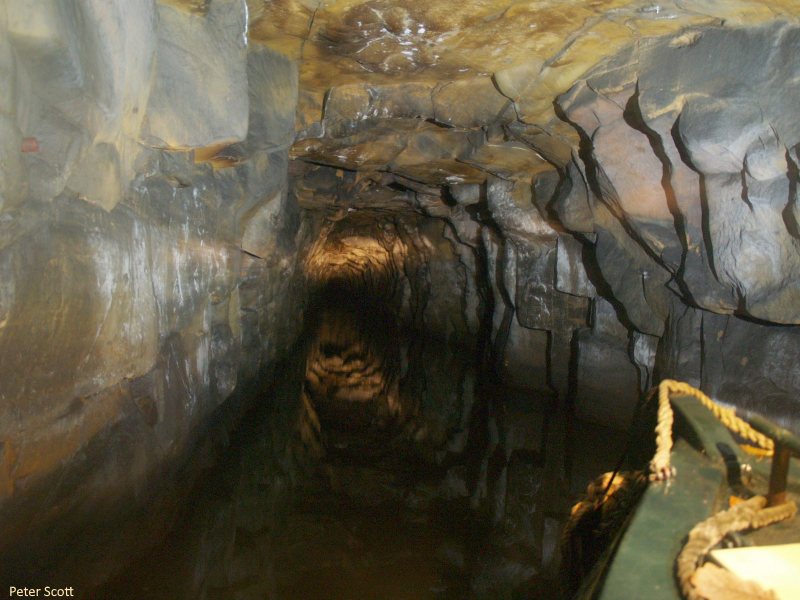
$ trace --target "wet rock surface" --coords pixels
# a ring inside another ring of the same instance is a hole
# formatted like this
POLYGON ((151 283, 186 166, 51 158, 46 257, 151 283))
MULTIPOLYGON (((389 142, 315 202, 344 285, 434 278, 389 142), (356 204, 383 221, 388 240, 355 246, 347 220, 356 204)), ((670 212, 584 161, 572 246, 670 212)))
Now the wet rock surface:
MULTIPOLYGON (((295 66, 269 49, 257 49, 249 62, 243 2, 216 2, 204 13, 189 13, 165 5, 83 2, 61 6, 15 1, 1 6, 3 92, 0 143, 4 157, 0 174, 0 379, 0 554, 23 558, 39 544, 67 548, 84 543, 123 505, 131 513, 167 487, 218 411, 233 423, 242 397, 224 409, 219 407, 254 380, 291 344, 300 328, 296 266, 297 208, 288 200, 287 149, 293 126, 297 79, 295 66), (249 120, 273 131, 236 161, 213 161, 221 143, 245 141, 249 120)), ((38 568, 3 560, 3 583, 13 574, 53 570, 69 551, 47 555, 38 568)), ((115 569, 112 557, 98 570, 88 565, 103 560, 101 550, 86 562, 87 579, 115 569)))
MULTIPOLYGON (((423 213, 448 220, 457 231, 471 218, 482 232, 465 244, 488 265, 486 283, 492 288, 496 364, 507 380, 525 386, 548 385, 562 392, 591 389, 592 373, 620 373, 611 388, 622 413, 629 415, 638 396, 659 372, 655 359, 673 351, 659 342, 674 319, 674 302, 738 319, 794 326, 797 238, 793 219, 796 135, 790 118, 796 65, 788 56, 797 39, 796 18, 786 6, 744 2, 733 5, 594 3, 558 17, 581 21, 568 32, 554 23, 555 5, 485 5, 444 17, 436 5, 393 9, 379 2, 320 6, 311 20, 301 52, 300 83, 307 90, 328 90, 326 97, 301 97, 302 126, 292 149, 291 157, 355 171, 384 185, 405 186, 423 213), (621 326, 610 336, 591 316, 597 297, 612 308, 601 312, 621 326), (585 383, 569 383, 556 365, 564 361, 578 366, 585 383), (503 39, 503 52, 475 54, 490 33, 503 39), (437 40, 436 60, 424 59, 432 36, 444 28, 457 33, 437 40), (546 32, 547 36, 522 33, 522 23, 546 32), (460 73, 448 69, 458 54, 464 66, 460 73), (316 67, 324 55, 330 68, 324 73, 316 67)), ((283 44, 276 30, 254 26, 255 35, 269 44, 283 44)))
MULTIPOLYGON (((663 337, 657 356, 664 355, 663 372, 672 373, 679 355, 694 366, 693 374, 679 369, 684 379, 703 386, 721 399, 743 407, 753 407, 743 397, 760 395, 755 384, 741 394, 726 386, 731 359, 702 360, 706 349, 687 356, 687 349, 693 345, 686 329, 676 336, 676 327, 687 311, 713 322, 720 319, 738 333, 730 338, 720 334, 715 346, 738 355, 761 345, 763 334, 783 336, 794 330, 797 241, 791 216, 795 175, 790 162, 798 133, 783 117, 796 92, 793 82, 796 64, 783 58, 797 35, 797 26, 782 22, 749 28, 702 28, 640 46, 609 70, 602 66, 557 101, 589 143, 581 165, 592 192, 597 261, 603 277, 636 332, 661 337, 665 322, 672 330, 663 337), (747 75, 751 59, 771 67, 757 72, 758 84, 747 75), (790 325, 770 330, 768 323, 790 325), (641 286, 629 285, 640 277, 641 286)), ((746 362, 737 365, 767 389, 788 390, 786 384, 772 384, 769 368, 746 362)), ((570 221, 574 209, 568 199, 553 208, 570 221)), ((784 338, 779 353, 769 352, 773 360, 793 351, 795 343, 784 338)), ((768 404, 785 423, 788 411, 777 401, 768 404)))

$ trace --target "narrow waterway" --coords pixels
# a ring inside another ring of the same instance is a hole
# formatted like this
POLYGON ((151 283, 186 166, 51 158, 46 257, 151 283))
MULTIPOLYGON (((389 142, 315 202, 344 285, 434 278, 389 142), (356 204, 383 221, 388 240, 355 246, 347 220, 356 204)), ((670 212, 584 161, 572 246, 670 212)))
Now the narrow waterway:
POLYGON ((478 376, 473 352, 407 332, 379 305, 347 303, 338 296, 328 297, 308 311, 306 332, 294 358, 278 369, 277 383, 263 394, 197 484, 164 541, 134 560, 95 596, 99 598, 169 598, 325 600, 368 599, 559 598, 560 591, 558 544, 560 528, 576 495, 594 475, 617 460, 622 440, 597 428, 568 422, 563 409, 551 394, 529 395, 496 386, 478 376))

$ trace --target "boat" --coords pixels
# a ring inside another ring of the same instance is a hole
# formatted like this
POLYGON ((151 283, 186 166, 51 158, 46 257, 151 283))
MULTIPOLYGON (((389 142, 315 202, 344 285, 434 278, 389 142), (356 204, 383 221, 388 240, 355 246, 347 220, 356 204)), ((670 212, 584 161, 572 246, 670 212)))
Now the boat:
POLYGON ((800 519, 795 518, 800 490, 800 438, 756 415, 742 421, 732 409, 721 406, 688 384, 667 380, 658 387, 659 400, 656 455, 646 471, 606 474, 573 509, 572 520, 566 531, 565 547, 575 547, 575 537, 582 538, 578 545, 587 546, 586 526, 598 533, 598 543, 605 546, 573 595, 575 599, 621 600, 630 598, 651 600, 757 598, 800 599, 800 519), (598 524, 605 520, 615 521, 612 534, 598 524))

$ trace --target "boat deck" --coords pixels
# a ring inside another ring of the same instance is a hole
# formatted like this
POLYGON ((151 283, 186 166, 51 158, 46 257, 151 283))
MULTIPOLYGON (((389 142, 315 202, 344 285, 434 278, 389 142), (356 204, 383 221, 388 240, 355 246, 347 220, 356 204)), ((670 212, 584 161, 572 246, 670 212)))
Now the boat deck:
MULTIPOLYGON (((767 494, 771 458, 753 458, 741 449, 731 435, 707 410, 692 397, 678 396, 672 398, 675 420, 674 431, 678 433, 672 453, 672 463, 678 475, 667 483, 649 484, 623 530, 595 568, 596 575, 589 578, 576 597, 615 600, 624 597, 640 597, 655 600, 673 600, 681 597, 675 573, 675 562, 689 532, 695 525, 721 510, 729 509, 731 496, 737 496, 744 491, 736 476, 731 477, 730 466, 750 465, 752 471, 745 488, 756 494, 767 494)), ((765 545, 795 543, 800 541, 800 519, 794 518, 743 535, 746 545, 765 545)), ((797 502, 800 497, 800 482, 797 458, 791 458, 787 497, 797 502)))

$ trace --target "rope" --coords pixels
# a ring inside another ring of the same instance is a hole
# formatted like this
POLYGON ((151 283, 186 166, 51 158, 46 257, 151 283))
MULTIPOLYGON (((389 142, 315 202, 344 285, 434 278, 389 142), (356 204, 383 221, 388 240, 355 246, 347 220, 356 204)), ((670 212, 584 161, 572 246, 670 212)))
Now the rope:
POLYGON ((601 475, 589 484, 583 498, 572 507, 570 515, 562 533, 562 540, 565 542, 569 540, 577 526, 586 519, 589 514, 599 512, 604 516, 599 519, 602 523, 606 516, 612 516, 611 521, 620 521, 618 517, 626 515, 629 506, 642 490, 646 481, 643 476, 641 470, 637 472, 608 472, 601 475))
POLYGON ((647 484, 647 480, 643 471, 633 472, 609 472, 602 475, 589 484, 583 499, 574 505, 563 530, 561 539, 562 565, 568 575, 566 582, 568 588, 575 591, 605 550, 613 541, 616 534, 623 526, 647 484))
MULTIPOLYGON (((721 589, 725 595, 731 590, 738 590, 741 597, 776 600, 776 595, 770 590, 765 590, 753 582, 743 582, 734 575, 709 563, 701 565, 705 555, 727 535, 732 532, 759 528, 793 517, 798 510, 794 501, 767 508, 767 499, 763 496, 755 496, 709 518, 694 527, 677 559, 677 575, 682 593, 688 600, 704 600, 710 597, 719 597, 716 592, 721 589)), ((656 432, 656 451, 649 465, 648 481, 665 481, 676 475, 669 458, 673 444, 672 429, 674 418, 670 397, 674 394, 694 397, 714 415, 726 428, 759 447, 749 449, 767 456, 774 454, 774 442, 737 417, 734 410, 718 405, 701 391, 685 383, 666 378, 658 386, 658 408, 656 432)), ((568 552, 579 540, 582 528, 590 527, 589 535, 601 536, 611 523, 620 524, 619 514, 627 511, 645 485, 646 480, 643 472, 618 473, 614 471, 601 476, 590 484, 583 500, 574 505, 563 533, 563 546, 568 552)))
POLYGON ((774 451, 774 443, 771 439, 752 428, 748 423, 736 416, 735 410, 717 404, 701 391, 685 383, 669 379, 665 379, 660 382, 658 389, 658 396, 659 400, 656 430, 656 451, 649 467, 649 480, 654 481, 666 481, 675 475, 675 470, 671 465, 670 456, 673 443, 672 436, 672 429, 674 417, 670 401, 670 395, 685 395, 694 397, 714 415, 726 428, 763 449, 770 456, 774 451))
MULTIPOLYGON (((793 517, 797 511, 796 503, 790 502, 767 508, 767 499, 763 496, 755 496, 713 516, 696 525, 690 532, 686 543, 677 559, 677 574, 682 594, 689 600, 704 600, 721 589, 744 591, 746 585, 748 597, 768 599, 776 598, 774 592, 762 588, 752 582, 743 582, 730 572, 716 568, 711 564, 700 566, 706 554, 729 533, 749 529, 756 529, 793 517), (704 588, 716 590, 709 593, 704 588)), ((667 379, 658 384, 658 418, 656 428, 656 452, 649 466, 649 481, 666 481, 676 474, 670 463, 670 455, 673 443, 672 428, 674 417, 670 402, 671 395, 684 395, 694 397, 714 415, 727 429, 759 447, 762 454, 769 456, 774 453, 774 441, 757 431, 736 415, 734 410, 717 404, 701 391, 685 383, 667 379)))
MULTIPOLYGON (((729 533, 749 529, 757 529, 773 523, 793 517, 797 511, 796 503, 790 502, 773 507, 765 508, 768 500, 763 496, 755 496, 713 516, 696 525, 689 534, 687 542, 677 558, 677 573, 681 591, 688 600, 700 600, 708 597, 698 585, 698 577, 699 565, 704 556, 729 533)), ((729 584, 739 585, 742 583, 730 573, 726 578, 729 584)), ((770 597, 769 592, 764 592, 763 598, 770 597)))

